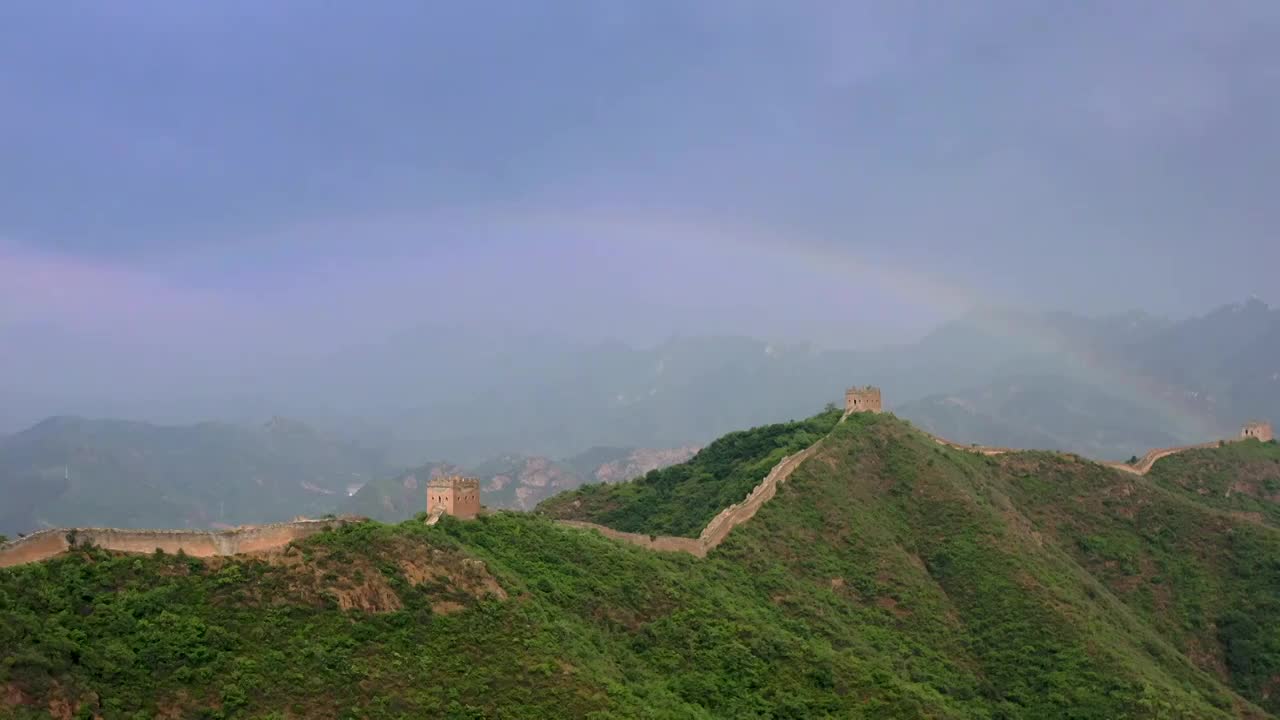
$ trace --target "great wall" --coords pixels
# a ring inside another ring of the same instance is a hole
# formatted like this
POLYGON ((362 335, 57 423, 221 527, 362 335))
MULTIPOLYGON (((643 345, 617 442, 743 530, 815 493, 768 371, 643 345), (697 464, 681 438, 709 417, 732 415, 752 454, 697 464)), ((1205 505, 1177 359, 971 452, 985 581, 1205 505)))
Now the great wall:
POLYGON ((651 550, 686 552, 700 558, 719 545, 735 527, 750 520, 762 506, 775 496, 778 485, 786 481, 795 469, 816 452, 823 441, 819 440, 804 450, 781 459, 742 502, 730 505, 714 517, 701 532, 698 538, 667 536, 656 536, 618 531, 598 524, 581 521, 565 520, 558 521, 561 525, 582 529, 595 530, 608 537, 631 543, 651 550))
POLYGON ((306 520, 246 527, 220 531, 182 530, 132 530, 105 528, 45 529, 0 545, 0 568, 44 560, 65 552, 74 545, 91 545, 108 550, 130 553, 152 553, 158 550, 173 554, 182 553, 196 557, 207 557, 268 552, 282 548, 293 542, 357 519, 345 518, 306 520))
MULTIPOLYGON (((1092 460, 1097 464, 1131 474, 1144 475, 1148 473, 1157 461, 1165 457, 1190 450, 1218 447, 1221 443, 1238 442, 1248 438, 1237 438, 1212 442, 1150 450, 1134 463, 1092 460)), ((921 430, 939 444, 960 450, 990 456, 1027 451, 1011 448, 985 446, 973 444, 967 445, 948 440, 921 430)))
MULTIPOLYGON (((711 520, 697 538, 650 535, 618 531, 598 524, 581 521, 563 520, 557 522, 565 526, 596 531, 605 536, 656 551, 686 552, 701 559, 721 543, 733 528, 751 519, 763 504, 774 497, 778 486, 787 480, 794 471, 819 448, 824 440, 820 439, 804 450, 782 459, 742 503, 731 505, 711 520)), ((1217 447, 1225 443, 1255 439, 1266 441, 1275 437, 1270 424, 1262 421, 1251 421, 1245 425, 1240 437, 1228 440, 1150 450, 1135 463, 1096 461, 1100 465, 1131 474, 1144 475, 1162 458, 1185 451, 1217 447)), ((873 386, 849 388, 846 392, 846 408, 841 423, 851 414, 863 412, 882 413, 881 391, 873 386)), ((919 430, 938 444, 971 453, 992 456, 1026 451, 1010 448, 959 443, 919 430)))
MULTIPOLYGON (((269 552, 341 524, 363 520, 346 517, 320 520, 303 520, 218 531, 180 530, 130 530, 103 528, 47 529, 0 545, 0 568, 44 560, 68 551, 75 544, 90 543, 99 548, 126 553, 180 552, 197 557, 206 557, 269 552)), ((596 523, 571 520, 556 521, 562 526, 591 531, 654 551, 685 552, 701 559, 723 542, 732 530, 753 518, 760 508, 775 496, 779 485, 787 481, 791 474, 821 447, 822 438, 804 450, 782 458, 745 499, 725 508, 708 523, 697 538, 652 535, 619 531, 596 523)), ((462 510, 463 520, 475 517, 480 511, 477 480, 452 476, 428 486, 428 512, 431 525, 450 510, 462 510)), ((1270 423, 1251 420, 1236 439, 1150 450, 1134 463, 1095 461, 1100 465, 1135 475, 1146 475, 1158 460, 1178 453, 1252 439, 1267 441, 1275 439, 1270 423)), ((882 412, 880 389, 869 386, 847 390, 844 420, 852 413, 882 412)), ((1022 452, 1018 449, 958 443, 921 430, 936 443, 962 451, 991 456, 1022 452)))

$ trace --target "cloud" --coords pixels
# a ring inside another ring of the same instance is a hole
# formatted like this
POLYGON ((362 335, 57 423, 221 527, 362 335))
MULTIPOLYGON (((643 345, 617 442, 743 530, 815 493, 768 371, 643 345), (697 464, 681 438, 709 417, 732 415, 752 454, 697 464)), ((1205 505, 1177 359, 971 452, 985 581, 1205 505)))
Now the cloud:
POLYGON ((27 324, 52 324, 68 330, 93 333, 110 332, 145 337, 148 330, 159 327, 176 328, 201 326, 207 331, 211 322, 234 315, 238 304, 222 294, 172 286, 149 274, 116 264, 35 250, 12 243, 0 243, 0 322, 6 325, 27 324))
MULTIPOLYGON (((56 6, 30 6, 0 29, 0 121, 0 234, 23 240, 0 245, 0 325, 78 335, 124 373, 140 347, 177 365, 217 368, 281 367, 428 324, 470 325, 492 333, 544 332, 650 342, 674 332, 731 332, 836 344, 896 340, 977 303, 1064 306, 1094 311, 1136 306, 1187 313, 1271 284, 1280 144, 1278 4, 1258 2, 1031 5, 1006 1, 964 3, 594 3, 533 9, 389 3, 373 11, 311 4, 176 6, 161 3, 74 14, 56 6), (1219 246, 1214 273, 1203 268, 1207 244, 1219 246)), ((55 345, 33 339, 22 351, 35 368, 55 345)))

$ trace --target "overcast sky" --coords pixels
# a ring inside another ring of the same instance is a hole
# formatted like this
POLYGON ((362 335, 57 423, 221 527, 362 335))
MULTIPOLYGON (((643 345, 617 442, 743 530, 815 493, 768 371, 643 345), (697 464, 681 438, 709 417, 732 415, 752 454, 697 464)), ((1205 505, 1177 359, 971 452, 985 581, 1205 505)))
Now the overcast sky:
POLYGON ((60 352, 92 352, 101 363, 163 348, 168 361, 244 362, 290 349, 326 353, 426 323, 650 343, 674 333, 731 333, 841 345, 903 341, 978 302, 1095 312, 1139 308, 1177 316, 1254 294, 1278 302, 1280 201, 1280 2, 745 2, 284 2, 12 2, 0 6, 0 369, 35 374, 60 352))

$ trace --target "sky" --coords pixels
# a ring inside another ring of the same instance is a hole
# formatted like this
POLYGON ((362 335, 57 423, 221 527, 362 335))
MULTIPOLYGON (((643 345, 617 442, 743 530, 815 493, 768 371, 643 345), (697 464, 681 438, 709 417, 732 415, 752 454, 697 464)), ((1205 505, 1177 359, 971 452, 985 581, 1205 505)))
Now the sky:
POLYGON ((1094 313, 1139 309, 1181 317, 1253 294, 1276 303, 1280 213, 1280 5, 1270 0, 1203 2, 801 2, 421 2, 14 2, 0 3, 0 369, 10 393, 46 393, 75 385, 159 389, 199 375, 234 385, 236 374, 377 343, 416 327, 448 327, 495 335, 528 333, 645 344, 676 334, 736 334, 845 348, 907 341, 972 307, 993 304, 1094 313))

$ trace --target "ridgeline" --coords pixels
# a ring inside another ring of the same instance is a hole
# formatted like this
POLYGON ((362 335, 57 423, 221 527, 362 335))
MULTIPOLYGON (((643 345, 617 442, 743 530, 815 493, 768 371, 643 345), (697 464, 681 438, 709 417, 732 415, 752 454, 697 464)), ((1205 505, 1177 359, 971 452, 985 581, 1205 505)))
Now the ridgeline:
POLYGON ((985 455, 947 447, 889 415, 824 415, 809 420, 729 435, 685 465, 658 471, 627 485, 585 488, 545 502, 539 514, 501 513, 471 521, 344 524, 264 556, 208 557, 120 555, 85 546, 48 561, 0 571, 0 717, 99 715, 106 717, 790 718, 843 717, 1024 718, 1270 718, 1280 711, 1280 448, 1252 440, 1161 459, 1146 476, 1121 472, 1074 456, 1034 452, 985 455), (559 524, 564 517, 631 532, 693 537, 726 505, 742 501, 781 458, 813 445, 822 440, 745 524, 738 525, 704 558, 651 551, 559 524))

